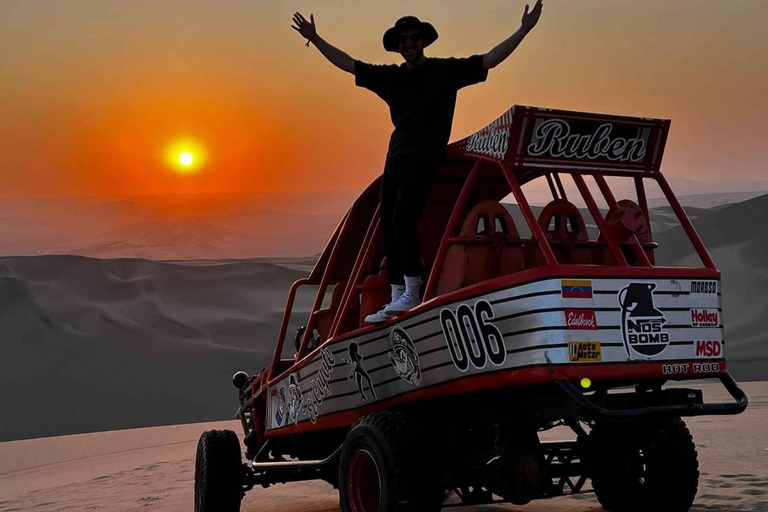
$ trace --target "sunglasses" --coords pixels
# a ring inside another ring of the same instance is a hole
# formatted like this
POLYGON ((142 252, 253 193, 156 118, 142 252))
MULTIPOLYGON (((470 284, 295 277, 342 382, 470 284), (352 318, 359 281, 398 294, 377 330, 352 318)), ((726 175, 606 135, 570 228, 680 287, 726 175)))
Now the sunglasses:
POLYGON ((416 33, 414 34, 402 35, 398 36, 398 42, 401 44, 405 44, 409 42, 415 42, 419 41, 422 37, 420 33, 416 33))

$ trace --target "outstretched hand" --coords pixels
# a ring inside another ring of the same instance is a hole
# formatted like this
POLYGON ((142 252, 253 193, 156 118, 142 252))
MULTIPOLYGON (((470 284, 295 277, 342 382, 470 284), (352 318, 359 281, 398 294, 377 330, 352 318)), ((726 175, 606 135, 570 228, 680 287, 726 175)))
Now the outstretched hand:
POLYGON ((354 59, 344 52, 323 39, 317 33, 314 16, 310 14, 310 22, 299 12, 295 12, 292 18, 294 24, 290 26, 307 40, 306 45, 308 48, 312 42, 322 55, 334 65, 340 69, 354 75, 355 71, 354 59))
POLYGON ((506 59, 512 54, 526 36, 537 24, 542 13, 543 1, 537 0, 532 10, 527 4, 521 21, 521 26, 510 36, 496 46, 483 56, 483 65, 484 69, 490 69, 494 68, 506 59))
POLYGON ((313 15, 310 15, 310 21, 306 20, 300 12, 295 12, 292 19, 294 23, 291 27, 302 35, 301 36, 309 41, 317 35, 316 27, 313 15))
POLYGON ((524 30, 528 32, 534 28, 538 22, 542 12, 543 3, 542 0, 537 0, 532 10, 531 9, 529 13, 529 6, 530 5, 526 4, 524 13, 522 17, 521 24, 524 30))

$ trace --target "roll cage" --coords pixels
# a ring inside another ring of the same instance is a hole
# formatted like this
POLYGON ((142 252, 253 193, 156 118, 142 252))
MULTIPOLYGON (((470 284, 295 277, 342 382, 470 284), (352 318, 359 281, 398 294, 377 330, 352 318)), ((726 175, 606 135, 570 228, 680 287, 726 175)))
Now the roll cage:
MULTIPOLYGON (((704 269, 691 269, 709 277, 720 275, 697 233, 660 170, 671 121, 574 112, 515 105, 494 122, 470 136, 449 146, 444 163, 440 166, 417 231, 425 270, 425 304, 457 291, 504 275, 524 275, 545 267, 554 273, 580 265, 592 268, 635 269, 655 276, 664 272, 655 262, 645 181, 655 180, 704 265, 704 269), (554 200, 536 217, 521 187, 537 178, 545 179, 554 200), (561 177, 571 177, 600 234, 596 241, 588 239, 581 214, 568 199, 561 177), (632 178, 638 202, 616 199, 606 177, 632 178), (530 238, 520 239, 514 221, 498 202, 512 194, 530 233, 530 238), (604 215, 584 177, 593 180, 608 210, 604 215)), ((272 381, 334 338, 362 334, 376 327, 364 324, 365 315, 375 311, 389 299, 379 215, 379 193, 381 176, 368 186, 339 223, 309 276, 294 283, 290 290, 267 383, 272 381), (297 290, 306 284, 319 287, 295 358, 281 359, 297 290), (333 286, 329 308, 322 309, 324 298, 333 286)))

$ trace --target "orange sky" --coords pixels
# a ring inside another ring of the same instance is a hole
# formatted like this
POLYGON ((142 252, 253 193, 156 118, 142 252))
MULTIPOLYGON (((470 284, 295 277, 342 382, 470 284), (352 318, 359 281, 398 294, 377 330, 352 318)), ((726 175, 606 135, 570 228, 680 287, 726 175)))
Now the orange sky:
MULTIPOLYGON (((363 188, 381 169, 391 128, 385 104, 370 92, 354 87, 353 77, 332 67, 314 48, 305 48, 301 39, 289 26, 292 11, 314 12, 320 34, 355 57, 377 63, 398 62, 399 56, 382 50, 381 35, 400 15, 412 13, 435 24, 441 37, 426 53, 437 56, 463 56, 487 51, 517 28, 524 3, 510 0, 421 0, 415 10, 407 1, 308 1, 204 0, 2 0, 0 12, 0 197, 207 192, 273 192, 363 188), (195 175, 178 175, 164 161, 166 146, 182 135, 202 141, 208 152, 208 163, 195 175)), ((768 2, 764 0, 547 0, 540 24, 510 59, 491 72, 487 82, 460 92, 452 139, 463 137, 487 124, 513 103, 673 119, 664 169, 669 177, 765 179, 768 103, 768 2)))

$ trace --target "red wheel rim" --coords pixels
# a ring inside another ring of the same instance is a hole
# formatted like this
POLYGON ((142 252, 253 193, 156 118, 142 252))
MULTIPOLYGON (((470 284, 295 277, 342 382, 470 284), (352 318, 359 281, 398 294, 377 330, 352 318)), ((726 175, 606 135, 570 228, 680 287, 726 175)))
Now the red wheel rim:
POLYGON ((348 495, 350 504, 353 512, 378 512, 381 493, 381 485, 379 472, 375 461, 371 453, 364 449, 361 449, 354 454, 349 465, 348 478, 348 495))

